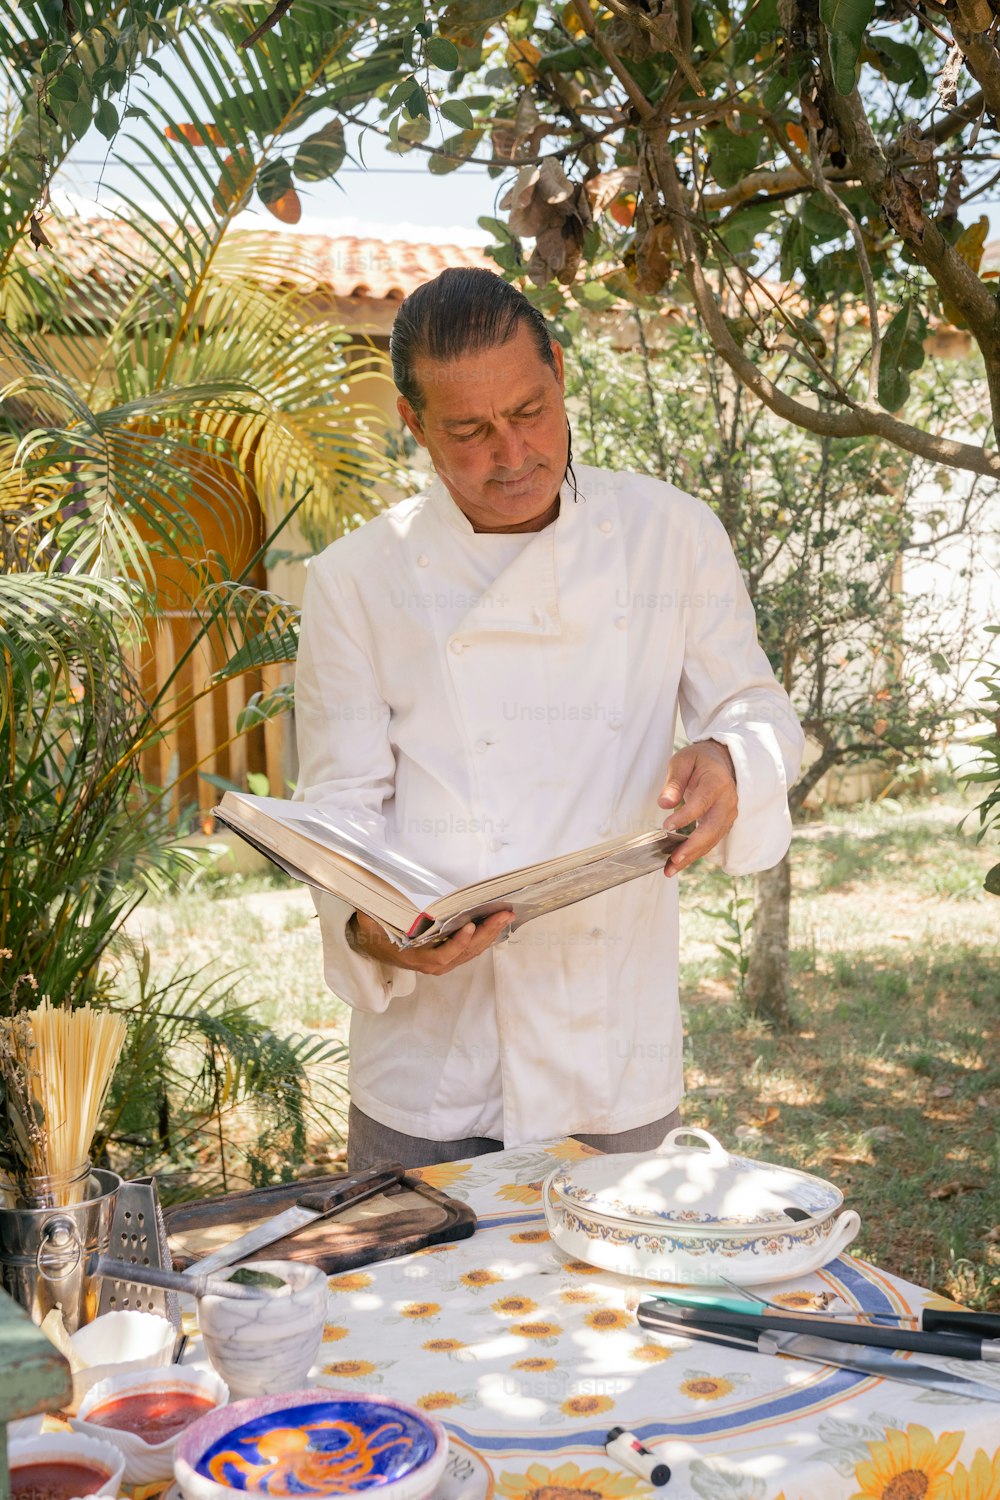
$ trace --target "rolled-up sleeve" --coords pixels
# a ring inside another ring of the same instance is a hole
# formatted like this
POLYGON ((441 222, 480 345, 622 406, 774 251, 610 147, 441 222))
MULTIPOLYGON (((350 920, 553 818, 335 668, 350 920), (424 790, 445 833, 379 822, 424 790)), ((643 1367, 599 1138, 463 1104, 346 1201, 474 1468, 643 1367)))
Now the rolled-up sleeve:
POLYGON ((727 745, 735 768, 740 809, 732 829, 710 856, 732 876, 768 869, 779 862, 789 847, 791 836, 788 790, 798 775, 804 744, 803 732, 788 697, 775 678, 767 658, 758 642, 754 611, 725 529, 714 514, 705 506, 699 535, 696 585, 689 608, 679 698, 681 720, 690 741, 713 739, 727 745))
MULTIPOLYGON (((366 643, 358 610, 351 610, 327 553, 312 561, 307 572, 295 682, 295 715, 299 773, 294 799, 321 805, 328 811, 345 813, 364 823, 375 840, 384 835, 383 805, 393 794, 395 764, 388 733, 390 709, 380 694, 370 646, 366 643)), ((394 997, 412 993, 416 977, 413 971, 387 966, 354 951, 347 941, 346 926, 355 908, 334 895, 312 891, 322 933, 325 980, 330 989, 353 1008, 373 1012, 384 1011, 394 997)))

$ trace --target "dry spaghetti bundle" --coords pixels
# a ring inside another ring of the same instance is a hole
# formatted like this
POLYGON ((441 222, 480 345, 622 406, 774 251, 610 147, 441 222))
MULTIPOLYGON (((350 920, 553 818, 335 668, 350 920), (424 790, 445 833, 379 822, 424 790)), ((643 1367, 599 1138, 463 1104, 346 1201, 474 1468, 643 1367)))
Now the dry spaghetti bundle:
MULTIPOLYGON (((45 998, 37 1008, 0 1021, 0 1061, 8 1128, 6 1170, 25 1199, 31 1198, 33 1178, 68 1179, 85 1167, 126 1034, 126 1021, 109 1011, 86 1006, 73 1010, 54 1006, 45 998)), ((63 1195, 60 1206, 79 1201, 80 1187, 63 1195)))

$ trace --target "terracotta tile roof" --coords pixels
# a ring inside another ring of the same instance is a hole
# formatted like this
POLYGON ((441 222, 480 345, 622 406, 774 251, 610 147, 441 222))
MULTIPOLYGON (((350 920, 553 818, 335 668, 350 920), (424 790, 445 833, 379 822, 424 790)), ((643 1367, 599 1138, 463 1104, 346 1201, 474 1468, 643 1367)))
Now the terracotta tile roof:
MULTIPOLYGON (((400 240, 387 241, 353 236, 284 235, 279 243, 287 264, 298 273, 296 279, 311 280, 315 290, 328 290, 338 297, 366 297, 374 299, 400 301, 420 284, 450 267, 485 267, 495 270, 495 264, 476 248, 445 244, 441 245, 400 240)), ((276 250, 275 236, 263 231, 233 231, 232 246, 254 246, 276 250)))
MULTIPOLYGON (((302 290, 328 293, 337 297, 399 302, 419 285, 449 267, 496 267, 480 250, 466 246, 346 236, 342 237, 249 230, 232 230, 223 241, 223 255, 237 256, 250 248, 262 253, 257 261, 271 285, 298 285, 302 290)), ((76 277, 107 286, 121 281, 121 255, 134 260, 137 268, 151 259, 153 252, 136 230, 120 219, 58 220, 51 218, 43 224, 53 251, 29 252, 60 257, 76 277), (112 259, 106 251, 111 244, 117 253, 112 259)))

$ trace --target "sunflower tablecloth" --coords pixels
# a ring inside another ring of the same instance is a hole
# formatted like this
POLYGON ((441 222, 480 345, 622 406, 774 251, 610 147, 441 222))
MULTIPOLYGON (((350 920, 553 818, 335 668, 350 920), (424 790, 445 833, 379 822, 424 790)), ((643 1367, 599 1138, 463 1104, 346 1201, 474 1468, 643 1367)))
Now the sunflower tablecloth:
MULTIPOLYGON (((323 1386, 391 1395, 437 1415, 452 1436, 452 1455, 445 1500, 747 1500, 1000 1500, 1000 1405, 932 1392, 837 1369, 648 1334, 635 1322, 634 1307, 649 1285, 568 1260, 546 1234, 539 1183, 559 1160, 590 1153, 573 1141, 561 1141, 423 1169, 420 1176, 475 1208, 480 1224, 473 1238, 330 1278, 328 1322, 314 1380, 323 1386), (605 1454, 606 1433, 617 1424, 637 1434, 673 1471, 667 1488, 656 1490, 605 1454)), ((845 1255, 819 1274, 754 1290, 790 1307, 908 1313, 933 1300, 931 1294, 845 1255)), ((949 1360, 946 1367, 1000 1384, 988 1367, 949 1360)))

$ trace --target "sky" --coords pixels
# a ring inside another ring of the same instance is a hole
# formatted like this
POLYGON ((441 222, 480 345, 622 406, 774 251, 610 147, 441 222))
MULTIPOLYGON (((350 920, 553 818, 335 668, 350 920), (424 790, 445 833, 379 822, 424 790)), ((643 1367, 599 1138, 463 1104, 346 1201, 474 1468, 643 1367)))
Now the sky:
MULTIPOLYGON (((368 132, 359 147, 355 130, 350 148, 355 161, 347 160, 335 179, 324 183, 296 184, 303 206, 303 216, 292 232, 334 235, 371 233, 380 238, 404 237, 463 244, 487 244, 495 238, 477 226, 479 216, 501 216, 497 205, 507 186, 507 178, 490 178, 485 168, 466 167, 440 177, 427 171, 425 154, 413 152, 403 157, 386 152, 382 139, 368 132)), ((78 211, 113 214, 120 190, 135 194, 134 178, 110 158, 106 162, 107 142, 93 129, 69 156, 59 175, 62 192, 78 211)), ((241 228, 268 228, 281 233, 287 229, 254 198, 251 208, 238 216, 234 223, 241 228)), ((135 164, 152 175, 155 143, 151 143, 144 157, 135 157, 135 164)))

